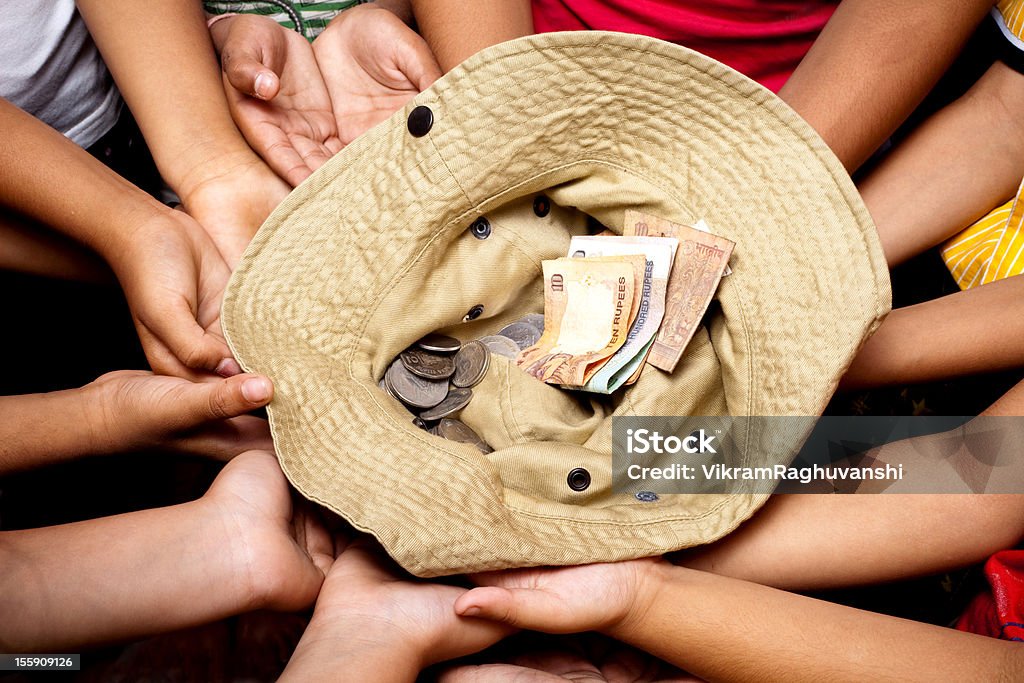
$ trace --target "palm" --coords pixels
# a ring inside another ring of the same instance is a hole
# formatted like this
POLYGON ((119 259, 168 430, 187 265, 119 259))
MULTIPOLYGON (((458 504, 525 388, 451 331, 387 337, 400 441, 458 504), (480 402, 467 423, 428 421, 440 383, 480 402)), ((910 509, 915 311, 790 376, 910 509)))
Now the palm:
POLYGON ((205 497, 223 513, 221 518, 233 526, 240 543, 237 551, 247 559, 252 573, 253 592, 271 609, 292 610, 305 608, 315 599, 327 570, 333 560, 333 544, 328 533, 314 517, 293 506, 288 484, 272 452, 253 451, 239 456, 226 465, 205 497), (265 576, 289 576, 287 585, 267 585, 265 576))
POLYGON ((521 624, 530 628, 537 628, 554 633, 566 633, 605 629, 625 617, 631 606, 640 581, 642 565, 657 560, 640 560, 632 562, 595 564, 552 569, 534 568, 487 573, 474 576, 474 581, 484 587, 491 587, 513 592, 528 591, 543 598, 535 602, 549 615, 541 624, 521 624))
POLYGON ((267 17, 241 14, 214 25, 211 35, 221 57, 225 93, 235 122, 251 146, 275 172, 295 187, 342 147, 326 87, 309 43, 300 35, 279 25, 267 17))
POLYGON ((329 93, 341 141, 347 144, 401 108, 439 75, 440 71, 421 38, 389 11, 368 6, 361 6, 341 14, 313 43, 313 49, 329 93))
POLYGON ((403 641, 423 644, 428 662, 442 661, 476 652, 492 644, 511 631, 506 626, 480 620, 464 620, 455 615, 453 605, 457 598, 467 591, 463 588, 421 581, 400 576, 401 571, 365 538, 348 545, 338 557, 328 576, 317 602, 317 612, 320 618, 341 623, 367 623, 400 633, 403 641))

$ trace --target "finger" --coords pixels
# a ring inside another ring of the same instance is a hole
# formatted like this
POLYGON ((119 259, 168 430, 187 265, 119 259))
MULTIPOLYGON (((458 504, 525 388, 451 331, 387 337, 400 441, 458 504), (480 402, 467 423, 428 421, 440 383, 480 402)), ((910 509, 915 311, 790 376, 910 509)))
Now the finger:
POLYGON ((142 324, 136 320, 136 329, 145 354, 152 370, 155 374, 179 377, 195 382, 212 380, 213 376, 208 373, 196 372, 186 366, 169 350, 165 344, 142 324))
POLYGON ((258 138, 262 149, 261 154, 272 169, 294 188, 310 175, 312 171, 297 151, 288 137, 280 128, 268 126, 261 130, 258 138))
MULTIPOLYGON (((184 300, 180 300, 177 304, 160 309, 160 316, 141 318, 137 321, 187 368, 215 372, 224 360, 232 357, 231 352, 223 338, 202 328, 197 321, 193 312, 184 300)), ((146 346, 146 339, 142 339, 148 357, 149 347, 146 346)))
POLYGON ((484 618, 502 622, 516 627, 547 632, 561 632, 565 631, 563 610, 551 596, 535 589, 512 589, 490 586, 471 589, 459 597, 455 604, 455 613, 462 616, 484 618))
POLYGON ((249 24, 244 26, 244 30, 232 30, 221 52, 222 69, 228 81, 236 90, 263 100, 272 100, 280 91, 280 78, 271 67, 273 55, 277 49, 275 35, 261 26, 249 24))
POLYGON ((410 31, 407 39, 396 44, 396 56, 399 68, 414 85, 422 92, 442 76, 442 72, 431 50, 422 37, 410 31))
POLYGON ((545 672, 509 664, 496 663, 492 664, 458 666, 441 672, 438 678, 438 683, 496 683, 500 681, 515 681, 515 683, 539 683, 564 682, 565 678, 545 672))
POLYGON ((305 164, 311 171, 315 171, 327 161, 330 157, 331 153, 324 144, 307 137, 294 135, 289 137, 295 150, 300 156, 305 164))
POLYGON ((211 382, 184 384, 178 389, 177 400, 162 402, 179 416, 175 426, 180 430, 192 429, 210 422, 236 417, 248 413, 269 403, 273 394, 273 385, 267 377, 251 374, 244 374, 211 382))

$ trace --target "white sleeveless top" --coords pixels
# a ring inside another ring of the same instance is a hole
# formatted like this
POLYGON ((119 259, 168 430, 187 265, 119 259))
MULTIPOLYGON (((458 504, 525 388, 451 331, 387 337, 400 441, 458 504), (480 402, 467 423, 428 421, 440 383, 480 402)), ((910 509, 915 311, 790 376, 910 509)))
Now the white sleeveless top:
POLYGON ((0 96, 56 129, 82 147, 89 147, 112 128, 118 117, 122 102, 115 85, 72 0, 20 0, 3 2, 3 10, 0 14, 0 96))

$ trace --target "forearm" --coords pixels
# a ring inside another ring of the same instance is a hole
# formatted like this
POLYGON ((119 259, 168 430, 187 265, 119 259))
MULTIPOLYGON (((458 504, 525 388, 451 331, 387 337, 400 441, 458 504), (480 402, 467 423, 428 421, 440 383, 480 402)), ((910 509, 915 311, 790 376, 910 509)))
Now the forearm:
POLYGON ((1024 277, 1012 277, 975 288, 893 311, 857 355, 840 384, 840 390, 850 390, 896 383, 916 383, 1011 368, 1024 364, 1024 277))
POLYGON ((1024 106, 1024 76, 1001 63, 996 63, 967 94, 926 121, 883 162, 860 186, 861 194, 877 225, 883 248, 890 266, 896 265, 953 235, 1011 197, 1024 176, 1024 124, 1018 114, 1024 106))
POLYGON ((4 100, 0 100, 0 125, 11 144, 0 146, 0 166, 4 171, 0 178, 0 206, 51 227, 85 244, 105 257, 120 250, 129 237, 133 225, 155 218, 169 210, 154 199, 131 184, 55 131, 4 100))
POLYGON ((137 121, 164 179, 184 199, 205 182, 231 172, 233 168, 251 163, 256 159, 233 123, 221 82, 220 70, 206 26, 201 4, 195 0, 163 0, 157 3, 138 0, 78 0, 79 9, 117 84, 137 121))
POLYGON ((992 0, 918 0, 896 3, 880 0, 844 0, 805 58, 780 92, 780 96, 814 127, 850 171, 858 168, 907 117, 926 95, 956 56, 992 4, 992 0))
POLYGON ((32 223, 10 213, 0 211, 0 269, 53 278, 95 284, 113 283, 113 278, 107 266, 93 253, 44 226, 32 223))
POLYGON ((6 473, 54 463, 93 452, 97 441, 95 432, 98 423, 92 411, 92 395, 87 388, 26 395, 0 397, 0 459, 0 473, 6 473))
POLYGON ((703 678, 716 681, 758 681, 762 680, 819 681, 823 675, 830 681, 895 680, 1015 680, 1024 675, 1023 653, 1017 644, 858 610, 731 579, 671 566, 657 565, 641 600, 650 607, 610 634, 703 678))
POLYGON ((279 681, 283 683, 316 683, 321 681, 327 683, 339 680, 372 680, 378 683, 413 683, 424 664, 414 651, 402 647, 401 636, 392 625, 383 620, 378 622, 340 623, 322 619, 315 611, 312 620, 304 633, 279 681))
POLYGON ((432 50, 442 70, 446 72, 477 52, 491 45, 534 33, 531 4, 528 0, 412 0, 412 5, 420 32, 432 50))
POLYGON ((251 608, 247 585, 232 568, 239 559, 232 556, 230 530, 219 523, 211 523, 201 501, 38 530, 5 532, 0 535, 0 624, 0 648, 7 652, 32 651, 53 651, 116 641, 206 623, 251 608))
POLYGON ((717 543, 680 555, 675 561, 687 567, 790 590, 820 590, 898 580, 942 572, 980 562, 998 550, 1012 547, 1021 539, 1022 525, 1016 521, 1024 517, 1024 496, 955 494, 933 495, 887 493, 846 495, 810 494, 775 496, 750 521, 717 543))
POLYGON ((374 4, 389 10, 398 17, 406 24, 410 26, 414 24, 414 19, 412 4, 412 0, 373 0, 374 4))

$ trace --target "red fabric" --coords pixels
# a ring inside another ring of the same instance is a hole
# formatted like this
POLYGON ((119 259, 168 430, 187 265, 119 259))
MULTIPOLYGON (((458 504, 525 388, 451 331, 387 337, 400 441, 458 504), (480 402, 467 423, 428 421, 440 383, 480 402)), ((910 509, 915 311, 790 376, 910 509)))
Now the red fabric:
POLYGON ((960 618, 956 626, 959 630, 971 632, 1009 640, 1024 640, 1024 550, 1010 550, 997 553, 986 562, 984 570, 992 592, 978 595, 960 618))
POLYGON ((785 83, 835 10, 837 0, 532 0, 536 32, 596 29, 647 35, 686 46, 729 65, 775 92, 785 83))

